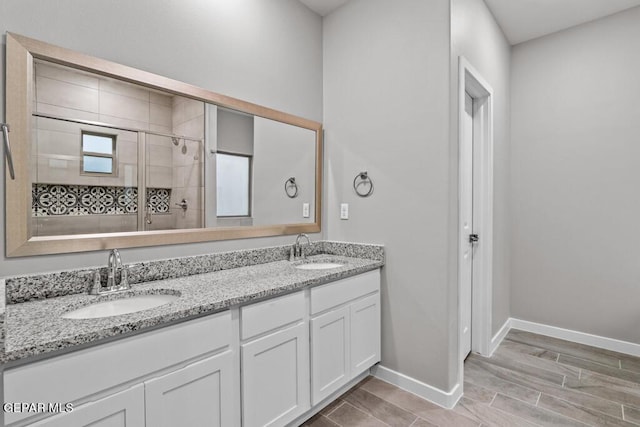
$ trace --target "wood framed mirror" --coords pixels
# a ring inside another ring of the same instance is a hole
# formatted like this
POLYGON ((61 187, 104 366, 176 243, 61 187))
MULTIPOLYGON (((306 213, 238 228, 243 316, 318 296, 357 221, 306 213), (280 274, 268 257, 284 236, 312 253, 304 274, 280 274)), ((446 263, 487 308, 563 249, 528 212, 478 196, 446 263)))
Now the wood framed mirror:
POLYGON ((6 119, 10 127, 11 153, 15 167, 15 180, 6 173, 6 252, 9 257, 73 252, 320 232, 321 228, 322 174, 322 127, 320 123, 219 94, 181 82, 14 34, 7 33, 7 58, 6 119))

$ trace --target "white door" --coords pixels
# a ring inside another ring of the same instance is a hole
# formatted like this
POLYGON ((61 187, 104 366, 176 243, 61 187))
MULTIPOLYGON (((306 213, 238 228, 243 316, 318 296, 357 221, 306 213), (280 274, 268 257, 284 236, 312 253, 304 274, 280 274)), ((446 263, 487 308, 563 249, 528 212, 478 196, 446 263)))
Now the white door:
POLYGON ((309 329, 306 323, 299 324, 242 345, 241 369, 242 383, 242 410, 244 427, 265 426, 282 426, 292 421, 310 408, 309 359, 309 329))
POLYGON ((82 427, 127 427, 142 426, 145 424, 144 403, 144 389, 142 385, 138 385, 134 387, 93 402, 75 407, 73 411, 58 415, 30 425, 36 427, 67 427, 71 426, 82 427))
POLYGON ((470 239, 473 234, 473 106, 473 100, 469 94, 465 92, 465 106, 463 118, 460 153, 460 174, 461 180, 460 187, 461 191, 460 198, 460 230, 459 234, 460 266, 460 299, 461 321, 460 327, 461 339, 461 359, 464 360, 471 350, 472 289, 473 265, 473 244, 470 239))
POLYGON ((192 364, 169 374, 145 382, 146 402, 146 427, 203 426, 220 426, 225 427, 239 425, 239 414, 234 414, 233 393, 233 352, 227 351, 192 364))

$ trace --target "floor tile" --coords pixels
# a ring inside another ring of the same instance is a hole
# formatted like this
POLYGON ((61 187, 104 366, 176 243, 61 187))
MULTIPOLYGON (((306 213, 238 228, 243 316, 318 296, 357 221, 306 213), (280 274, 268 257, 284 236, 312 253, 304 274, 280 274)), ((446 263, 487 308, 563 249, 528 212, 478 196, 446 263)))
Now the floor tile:
POLYGON ((623 381, 617 378, 608 377, 604 375, 584 371, 580 380, 576 380, 568 379, 565 384, 566 388, 579 391, 585 393, 622 404, 640 409, 640 390, 636 384, 623 381))
POLYGON ((565 365, 557 363, 558 353, 548 352, 549 358, 533 355, 541 352, 545 354, 546 350, 540 349, 526 345, 509 341, 505 341, 499 347, 492 356, 492 358, 511 360, 567 376, 577 378, 579 378, 580 368, 565 365), (532 349, 531 353, 525 352, 525 348, 532 349))
POLYGON ((554 372, 534 366, 524 363, 520 360, 515 359, 512 357, 506 357, 501 355, 492 356, 491 358, 485 358, 475 355, 470 355, 471 360, 478 360, 518 372, 524 374, 530 375, 548 382, 562 386, 565 376, 566 375, 554 372))
POLYGON ((485 404, 463 397, 454 409, 458 413, 476 421, 481 423, 483 426, 508 427, 516 426, 527 427, 532 427, 537 425, 525 420, 485 404))
POLYGON ((537 406, 540 408, 563 415, 567 417, 581 421, 590 425, 599 426, 611 426, 636 427, 634 424, 624 421, 619 418, 613 417, 592 409, 581 406, 544 394, 542 394, 537 406))
POLYGON ((469 382, 512 397, 534 405, 539 396, 540 392, 534 389, 531 385, 528 380, 519 378, 512 371, 493 365, 475 360, 468 360, 465 364, 465 379, 469 382))
POLYGON ((330 403, 324 408, 320 411, 321 414, 326 415, 327 415, 332 412, 339 406, 344 402, 341 398, 337 398, 337 399, 330 403))
POLYGON ((381 427, 386 425, 372 416, 367 414, 345 402, 331 413, 327 418, 332 421, 344 427, 381 427))
POLYGON ((640 374, 640 358, 624 357, 622 358, 621 359, 621 368, 635 372, 639 372, 640 374))
MULTIPOLYGON (((482 375, 488 375, 499 376, 497 384, 494 389, 498 392, 534 405, 537 401, 540 392, 580 405, 593 408, 612 416, 622 417, 620 405, 593 395, 551 384, 533 377, 519 374, 509 370, 488 364, 485 364, 484 371, 480 366, 482 375), (535 391, 535 398, 514 395, 514 390, 519 392, 523 388, 530 391, 535 391), (518 387, 521 389, 514 388, 514 386, 518 387), (508 378, 511 382, 506 381, 508 378)), ((480 374, 471 369, 477 369, 472 363, 468 363, 465 367, 465 377, 470 381, 475 381, 474 377, 480 374), (472 375, 471 379, 468 375, 472 375)))
POLYGON ((417 420, 409 427, 439 427, 438 425, 434 424, 431 423, 423 419, 419 418, 415 419, 417 420))
POLYGON ((640 410, 633 408, 625 406, 624 407, 624 419, 626 420, 637 424, 640 425, 640 410))
POLYGON ((361 388, 357 388, 344 397, 345 401, 357 408, 377 418, 392 427, 405 427, 410 425, 416 420, 417 416, 361 388))
POLYGON ((377 378, 374 378, 362 385, 363 389, 425 420, 441 426, 448 425, 463 427, 470 426, 477 426, 480 424, 473 421, 450 410, 445 409, 423 399, 418 396, 406 391, 400 389, 377 378))
POLYGON ((500 394, 498 394, 490 406, 495 408, 537 424, 545 426, 569 426, 582 427, 588 425, 579 421, 575 420, 569 418, 523 402, 500 394))
POLYGON ((562 354, 576 357, 614 367, 619 367, 619 362, 620 354, 618 353, 581 344, 527 332, 513 329, 506 335, 509 340, 518 342, 546 349, 562 354))
POLYGON ((519 353, 523 355, 530 356, 546 360, 552 361, 556 362, 559 353, 548 350, 543 348, 537 347, 528 344, 524 344, 506 339, 505 338, 496 351, 504 350, 508 350, 519 353))
POLYGON ((339 427, 339 425, 329 419, 322 414, 318 414, 313 417, 304 423, 303 426, 308 427, 339 427))
POLYGON ((577 367, 599 373, 609 376, 637 383, 640 383, 640 373, 612 367, 608 366, 571 356, 560 354, 558 361, 560 363, 577 367))
POLYGON ((472 383, 465 381, 463 391, 464 389, 464 396, 468 398, 476 401, 482 403, 489 404, 493 399, 497 393, 496 391, 493 391, 472 383))

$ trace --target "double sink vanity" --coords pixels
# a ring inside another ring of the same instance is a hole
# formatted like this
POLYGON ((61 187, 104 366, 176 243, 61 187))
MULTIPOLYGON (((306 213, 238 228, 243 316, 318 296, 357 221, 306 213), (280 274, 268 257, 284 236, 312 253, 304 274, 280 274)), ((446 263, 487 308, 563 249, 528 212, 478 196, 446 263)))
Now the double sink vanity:
POLYGON ((61 404, 52 412, 6 412, 5 423, 9 426, 228 426, 299 425, 368 373, 370 367, 380 360, 380 269, 384 262, 383 246, 322 241, 308 245, 309 256, 290 260, 289 245, 127 265, 130 290, 100 295, 88 294, 95 271, 82 270, 6 279, 7 288, 4 402, 41 402, 61 404), (70 403, 73 411, 60 410, 70 403))

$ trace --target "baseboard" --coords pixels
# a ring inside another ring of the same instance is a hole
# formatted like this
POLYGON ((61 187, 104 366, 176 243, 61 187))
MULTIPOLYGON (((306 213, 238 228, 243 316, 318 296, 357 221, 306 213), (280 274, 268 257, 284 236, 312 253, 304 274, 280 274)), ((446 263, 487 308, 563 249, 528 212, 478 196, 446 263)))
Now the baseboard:
POLYGON ((630 355, 640 357, 640 344, 633 343, 586 333, 547 325, 518 319, 510 318, 510 328, 539 334, 600 348, 630 355))
POLYGON ((492 355, 502 342, 511 328, 512 328, 512 318, 508 318, 500 329, 493 337, 491 340, 489 352, 489 357, 492 355))
POLYGON ((462 395, 462 388, 460 384, 456 384, 451 391, 447 392, 434 387, 413 378, 380 365, 376 365, 371 370, 372 375, 382 380, 421 397, 447 409, 452 409, 456 404, 462 395))

